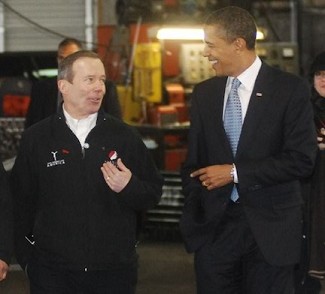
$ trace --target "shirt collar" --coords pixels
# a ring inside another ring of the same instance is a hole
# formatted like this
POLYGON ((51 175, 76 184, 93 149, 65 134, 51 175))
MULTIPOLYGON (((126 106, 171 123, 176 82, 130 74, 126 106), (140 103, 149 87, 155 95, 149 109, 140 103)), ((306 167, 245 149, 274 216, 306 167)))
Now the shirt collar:
POLYGON ((97 118, 98 114, 97 112, 93 114, 91 114, 87 117, 79 120, 72 117, 65 109, 63 103, 63 111, 66 121, 66 122, 71 129, 74 130, 81 124, 84 126, 88 126, 88 129, 92 129, 96 123, 97 118))
POLYGON ((255 60, 250 67, 249 67, 242 73, 238 76, 238 78, 241 82, 244 87, 248 90, 252 91, 258 74, 261 67, 262 63, 259 57, 257 55, 255 59, 255 60))
MULTIPOLYGON (((249 67, 237 77, 240 81, 241 83, 247 90, 252 91, 258 74, 262 64, 261 60, 257 55, 254 61, 251 65, 250 67, 249 67)), ((229 77, 228 80, 227 85, 229 86, 231 83, 234 77, 229 77)))

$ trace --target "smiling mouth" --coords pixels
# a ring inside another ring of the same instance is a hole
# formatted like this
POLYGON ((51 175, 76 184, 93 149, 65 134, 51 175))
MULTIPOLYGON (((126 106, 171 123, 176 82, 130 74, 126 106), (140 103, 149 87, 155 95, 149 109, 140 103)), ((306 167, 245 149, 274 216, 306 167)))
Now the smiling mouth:
POLYGON ((101 98, 90 98, 89 101, 93 103, 97 103, 101 102, 101 98))

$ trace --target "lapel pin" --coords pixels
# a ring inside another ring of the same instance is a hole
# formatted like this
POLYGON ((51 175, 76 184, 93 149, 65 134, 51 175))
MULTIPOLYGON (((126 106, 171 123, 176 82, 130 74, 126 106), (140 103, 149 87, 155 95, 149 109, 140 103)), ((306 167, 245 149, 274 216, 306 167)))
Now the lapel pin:
POLYGON ((262 97, 262 93, 258 92, 256 94, 257 97, 262 97))
POLYGON ((118 155, 116 151, 114 150, 113 150, 109 152, 108 155, 110 162, 116 166, 118 169, 117 163, 118 155))

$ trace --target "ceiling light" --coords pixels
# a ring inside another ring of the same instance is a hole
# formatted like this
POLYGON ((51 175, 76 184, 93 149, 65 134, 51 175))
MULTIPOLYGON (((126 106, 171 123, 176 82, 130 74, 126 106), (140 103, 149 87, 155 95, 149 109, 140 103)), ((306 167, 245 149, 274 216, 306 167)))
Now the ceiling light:
MULTIPOLYGON (((202 28, 180 28, 172 27, 166 28, 167 27, 158 29, 157 36, 156 34, 157 39, 162 40, 204 40, 204 32, 202 28)), ((265 38, 266 32, 265 34, 265 29, 261 28, 257 28, 256 39, 259 40, 264 40, 265 38)))
POLYGON ((158 30, 157 34, 157 38, 161 40, 203 40, 204 38, 204 34, 203 29, 195 28, 175 28, 169 27, 171 28, 162 28, 158 30))

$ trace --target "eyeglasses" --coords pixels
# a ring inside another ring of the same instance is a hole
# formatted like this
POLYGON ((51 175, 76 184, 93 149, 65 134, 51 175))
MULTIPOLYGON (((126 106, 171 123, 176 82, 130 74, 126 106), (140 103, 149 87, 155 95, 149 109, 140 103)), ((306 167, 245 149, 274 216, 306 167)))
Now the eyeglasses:
POLYGON ((320 79, 325 78, 325 71, 316 71, 314 75, 314 77, 320 79))

